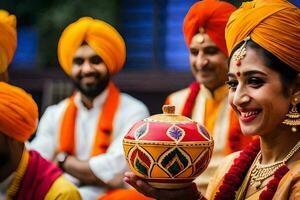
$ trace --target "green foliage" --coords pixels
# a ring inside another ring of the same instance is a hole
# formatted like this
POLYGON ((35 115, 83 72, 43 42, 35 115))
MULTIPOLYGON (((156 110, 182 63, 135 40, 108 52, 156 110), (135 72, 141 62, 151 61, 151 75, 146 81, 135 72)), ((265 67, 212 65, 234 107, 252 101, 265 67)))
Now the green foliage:
POLYGON ((36 21, 37 15, 51 5, 51 1, 50 0, 46 1, 36 0, 1 0, 1 9, 4 9, 17 16, 18 27, 19 26, 30 26, 36 23, 36 21))
POLYGON ((113 27, 116 23, 117 1, 115 0, 90 0, 86 1, 78 0, 57 0, 52 2, 52 6, 46 10, 37 17, 37 24, 39 35, 39 46, 38 59, 39 66, 46 67, 54 67, 58 66, 57 59, 57 45, 60 35, 66 26, 75 21, 81 17, 86 16, 92 16, 90 17, 101 19, 113 25, 113 27))
MULTIPOLYGON (((118 8, 119 0, 1 0, 1 8, 9 11, 17 16, 18 26, 33 26, 38 32, 38 66, 42 68, 53 67, 58 67, 57 56, 57 44, 61 33, 65 27, 79 18, 85 16, 89 16, 103 20, 116 27, 117 22, 118 8)), ((223 0, 233 4, 238 7, 242 2, 248 0, 223 0)), ((161 3, 161 0, 157 1, 161 3)))
POLYGON ((18 27, 25 26, 33 26, 38 32, 38 66, 43 68, 48 67, 58 67, 57 56, 57 44, 61 33, 66 26, 80 18, 80 17, 87 16, 104 20, 114 26, 116 25, 117 13, 117 0, 1 0, 1 9, 4 9, 17 16, 17 21, 18 27))

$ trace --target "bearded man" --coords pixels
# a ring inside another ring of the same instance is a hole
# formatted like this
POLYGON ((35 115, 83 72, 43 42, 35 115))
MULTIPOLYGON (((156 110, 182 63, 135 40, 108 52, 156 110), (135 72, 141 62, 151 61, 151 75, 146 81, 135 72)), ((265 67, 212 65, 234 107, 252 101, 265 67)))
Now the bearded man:
POLYGON ((236 8, 227 2, 215 0, 204 0, 199 1, 192 5, 185 17, 183 24, 183 31, 186 44, 189 49, 189 58, 191 70, 195 80, 188 88, 182 89, 171 94, 167 98, 166 103, 175 105, 178 113, 188 117, 204 125, 214 140, 214 146, 213 155, 208 167, 195 181, 200 192, 205 193, 207 187, 215 171, 227 154, 240 150, 249 143, 253 138, 243 135, 240 129, 239 123, 233 111, 228 103, 228 86, 224 83, 227 81, 228 65, 228 54, 225 41, 225 26, 231 14, 236 8))
POLYGON ((125 93, 121 93, 110 78, 122 68, 125 61, 126 53, 125 42, 119 33, 110 25, 102 21, 88 17, 83 17, 68 26, 63 32, 60 38, 58 46, 58 56, 60 64, 64 70, 70 77, 78 91, 71 96, 56 105, 50 106, 42 117, 38 128, 37 135, 31 144, 32 148, 40 152, 45 158, 55 161, 69 176, 78 186, 83 199, 96 199, 101 194, 112 188, 118 188, 123 186, 122 178, 124 173, 127 169, 127 165, 124 157, 122 145, 122 138, 127 131, 135 122, 144 118, 149 115, 148 111, 144 104, 125 93))

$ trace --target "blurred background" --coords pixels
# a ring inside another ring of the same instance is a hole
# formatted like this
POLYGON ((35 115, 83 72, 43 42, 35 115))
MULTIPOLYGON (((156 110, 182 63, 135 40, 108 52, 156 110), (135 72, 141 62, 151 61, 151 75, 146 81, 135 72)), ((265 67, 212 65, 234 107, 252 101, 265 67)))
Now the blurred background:
MULTIPOLYGON (((62 31, 67 25, 83 16, 89 16, 101 19, 113 25, 121 34, 125 40, 127 48, 127 59, 124 69, 118 74, 114 76, 114 80, 121 90, 128 93, 141 100, 147 105, 152 114, 161 112, 161 106, 169 93, 188 86, 193 79, 189 65, 188 50, 185 45, 182 30, 183 19, 189 8, 197 0, 78 0, 1 0, 0 9, 4 9, 17 16, 18 46, 14 59, 9 69, 10 82, 21 87, 32 93, 39 106, 41 114, 48 105, 55 103, 68 95, 72 92, 72 85, 68 82, 68 78, 59 66, 56 54, 57 42, 62 31)), ((226 0, 236 6, 240 6, 243 0, 226 0)), ((300 7, 300 0, 288 0, 294 4, 300 7)))

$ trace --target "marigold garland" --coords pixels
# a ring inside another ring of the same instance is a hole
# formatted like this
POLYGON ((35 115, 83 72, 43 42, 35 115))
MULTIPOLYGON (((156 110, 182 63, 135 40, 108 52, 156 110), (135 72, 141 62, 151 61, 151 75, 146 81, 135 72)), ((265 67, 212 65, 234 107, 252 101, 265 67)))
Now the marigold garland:
POLYGON ((226 200, 226 199, 230 200, 235 199, 236 192, 241 185, 246 175, 249 168, 253 162, 256 156, 260 149, 260 146, 259 139, 256 139, 249 145, 240 153, 239 157, 234 160, 234 164, 230 167, 229 171, 225 174, 224 180, 217 193, 215 197, 215 200, 226 200))
MULTIPOLYGON (((225 175, 223 182, 215 196, 214 200, 230 200, 235 199, 236 192, 241 185, 246 175, 256 156, 260 150, 260 143, 259 139, 255 139, 252 143, 245 148, 240 154, 239 157, 234 160, 234 164, 231 166, 229 170, 225 175)), ((260 195, 259 200, 271 200, 273 197, 277 189, 279 183, 282 178, 289 170, 287 166, 284 165, 277 169, 274 174, 274 178, 268 182, 267 187, 260 195)))
POLYGON ((279 183, 282 178, 289 170, 287 166, 285 164, 278 169, 276 170, 274 174, 274 178, 270 181, 268 182, 267 187, 260 195, 259 200, 272 200, 273 197, 277 189, 279 183))
MULTIPOLYGON (((249 169, 257 155, 260 150, 260 139, 255 139, 240 153, 239 157, 235 159, 233 164, 225 175, 224 180, 217 193, 214 199, 217 200, 230 200, 235 199, 236 192, 241 185, 249 169)), ((276 192, 278 185, 281 179, 289 170, 285 164, 278 169, 274 172, 274 178, 268 183, 266 188, 260 195, 260 200, 271 200, 276 192)), ((190 93, 185 103, 182 113, 183 116, 191 117, 193 109, 195 104, 196 98, 200 90, 200 84, 195 81, 189 86, 190 90, 190 93)), ((229 137, 229 144, 232 149, 236 149, 240 140, 241 135, 236 131, 231 131, 229 137)), ((207 200, 204 196, 200 195, 200 200, 207 200)))

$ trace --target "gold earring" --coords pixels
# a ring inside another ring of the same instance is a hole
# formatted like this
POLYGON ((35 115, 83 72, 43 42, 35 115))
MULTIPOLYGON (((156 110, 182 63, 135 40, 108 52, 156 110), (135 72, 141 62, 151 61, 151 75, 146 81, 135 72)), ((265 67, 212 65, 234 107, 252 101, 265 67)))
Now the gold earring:
POLYGON ((300 125, 300 115, 297 109, 297 108, 296 104, 297 105, 299 101, 299 100, 296 96, 293 101, 292 104, 293 105, 291 110, 286 114, 286 118, 287 117, 282 123, 293 127, 291 127, 292 132, 297 132, 297 127, 295 127, 300 125))

